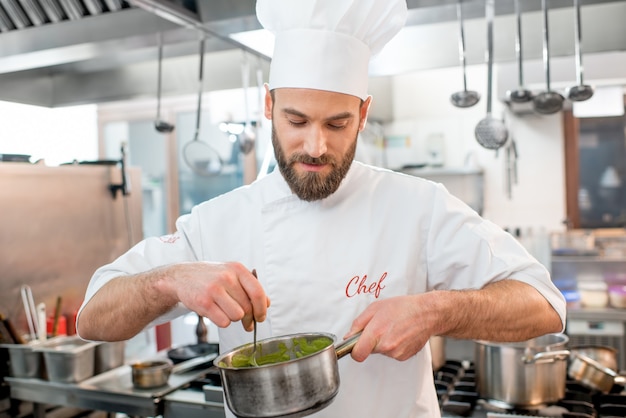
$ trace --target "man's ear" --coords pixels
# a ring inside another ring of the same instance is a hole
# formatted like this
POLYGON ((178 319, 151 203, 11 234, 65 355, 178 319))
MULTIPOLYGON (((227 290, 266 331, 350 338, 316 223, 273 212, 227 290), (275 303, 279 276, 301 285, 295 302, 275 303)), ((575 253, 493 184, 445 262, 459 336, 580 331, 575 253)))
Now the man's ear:
POLYGON ((266 91, 265 98, 265 103, 264 114, 267 119, 270 120, 272 119, 272 111, 273 103, 270 91, 269 86, 266 82, 264 85, 266 91))
POLYGON ((371 95, 367 97, 367 98, 363 103, 360 108, 360 116, 359 131, 362 131, 365 127, 372 99, 371 95))

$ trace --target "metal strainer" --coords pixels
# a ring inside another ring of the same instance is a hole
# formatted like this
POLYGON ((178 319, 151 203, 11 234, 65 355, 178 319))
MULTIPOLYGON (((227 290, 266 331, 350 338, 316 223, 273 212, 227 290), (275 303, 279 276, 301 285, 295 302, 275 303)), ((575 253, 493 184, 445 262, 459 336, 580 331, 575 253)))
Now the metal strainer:
POLYGON ((198 90, 198 99, 196 119, 196 127, 193 140, 187 143, 183 149, 183 156, 184 160, 194 173, 201 176, 214 176, 220 174, 223 166, 223 162, 217 150, 205 142, 199 140, 202 102, 203 82, 203 69, 205 42, 203 37, 200 42, 198 90))
POLYGON ((494 9, 494 0, 486 0, 486 7, 487 35, 487 58, 488 72, 487 95, 487 112, 486 117, 479 122, 475 129, 475 136, 479 144, 485 148, 496 150, 503 146, 506 142, 508 138, 508 131, 504 123, 500 120, 493 118, 491 113, 492 95, 493 50, 493 31, 494 9))

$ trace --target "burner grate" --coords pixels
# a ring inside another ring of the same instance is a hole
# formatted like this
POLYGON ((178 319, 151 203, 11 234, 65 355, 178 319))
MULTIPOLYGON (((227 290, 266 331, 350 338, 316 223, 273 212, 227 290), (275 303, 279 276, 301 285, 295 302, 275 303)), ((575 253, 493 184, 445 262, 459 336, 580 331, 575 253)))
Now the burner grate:
POLYGON ((531 409, 522 409, 501 402, 479 398, 477 390, 474 365, 470 362, 462 362, 454 360, 448 360, 438 369, 434 373, 435 385, 442 415, 444 417, 501 418, 529 417, 540 418, 605 418, 626 417, 626 391, 621 385, 615 385, 613 393, 605 394, 591 389, 573 380, 566 380, 566 390, 563 399, 552 405, 546 405, 531 409))

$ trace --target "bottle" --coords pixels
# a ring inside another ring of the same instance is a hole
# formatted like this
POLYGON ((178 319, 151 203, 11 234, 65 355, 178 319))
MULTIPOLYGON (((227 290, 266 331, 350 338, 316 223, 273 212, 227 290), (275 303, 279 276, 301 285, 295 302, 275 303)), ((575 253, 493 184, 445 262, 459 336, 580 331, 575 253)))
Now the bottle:
POLYGON ((198 322, 196 328, 197 343, 199 344, 202 343, 206 343, 208 340, 208 330, 206 325, 202 316, 198 314, 198 322))

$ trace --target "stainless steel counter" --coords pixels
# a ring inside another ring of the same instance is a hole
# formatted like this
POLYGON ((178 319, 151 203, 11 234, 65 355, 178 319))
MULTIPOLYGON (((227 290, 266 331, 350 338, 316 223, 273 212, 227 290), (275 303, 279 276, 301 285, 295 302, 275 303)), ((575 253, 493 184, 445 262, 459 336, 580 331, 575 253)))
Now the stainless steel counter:
MULTIPOLYGON (((122 413, 132 416, 154 417, 165 414, 166 409, 172 410, 172 405, 166 407, 168 396, 172 395, 169 399, 172 403, 176 402, 182 406, 195 404, 193 408, 201 410, 218 410, 222 408, 223 417, 223 405, 217 402, 205 403, 203 391, 197 397, 191 390, 181 389, 191 382, 205 375, 211 365, 207 364, 201 367, 184 372, 171 374, 167 385, 157 389, 147 390, 135 389, 132 384, 131 367, 126 365, 113 369, 85 380, 79 383, 61 383, 33 378, 19 378, 9 377, 5 378, 11 389, 11 397, 18 399, 35 403, 35 417, 44 417, 42 405, 46 404, 78 407, 92 410, 122 413)), ((205 415, 204 418, 219 417, 220 415, 205 415)), ((171 416, 187 417, 187 415, 173 414, 171 416)))
POLYGON ((220 387, 216 392, 216 401, 207 401, 204 392, 190 389, 186 390, 178 390, 171 393, 164 397, 164 417, 197 418, 225 418, 224 407, 222 397, 222 391, 220 387))

